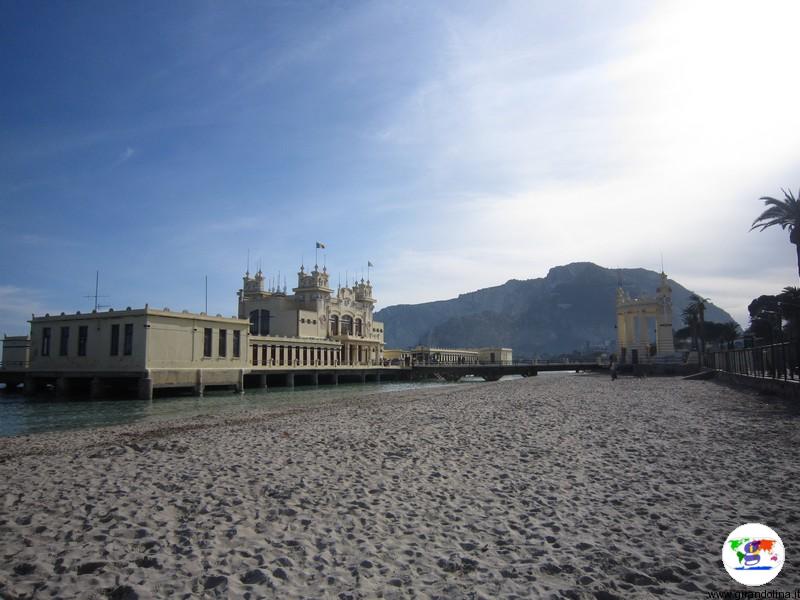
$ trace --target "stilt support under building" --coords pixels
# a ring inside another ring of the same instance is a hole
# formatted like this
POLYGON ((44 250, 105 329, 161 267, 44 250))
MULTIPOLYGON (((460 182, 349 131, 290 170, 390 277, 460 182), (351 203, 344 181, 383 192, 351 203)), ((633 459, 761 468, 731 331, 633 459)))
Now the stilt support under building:
POLYGON ((139 379, 138 386, 138 396, 140 400, 153 400, 153 382, 152 378, 147 377, 143 377, 139 379))
POLYGON ((32 396, 38 393, 38 382, 34 377, 30 375, 25 375, 23 393, 27 396, 32 396))
POLYGON ((198 369, 197 371, 195 388, 194 391, 195 395, 199 396, 203 396, 204 392, 204 388, 203 371, 202 369, 198 369))
POLYGON ((104 395, 105 390, 105 386, 102 380, 98 377, 92 377, 90 384, 90 398, 94 400, 102 398, 104 395))

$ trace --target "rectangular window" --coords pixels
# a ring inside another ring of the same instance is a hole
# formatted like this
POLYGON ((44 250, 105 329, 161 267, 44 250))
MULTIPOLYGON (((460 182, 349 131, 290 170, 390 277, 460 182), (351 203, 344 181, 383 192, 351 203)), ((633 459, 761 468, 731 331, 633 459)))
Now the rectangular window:
POLYGON ((204 344, 203 357, 212 357, 212 328, 204 328, 204 344))
POLYGON ((227 329, 219 329, 218 352, 218 357, 226 357, 227 353, 227 329))
POLYGON ((67 326, 60 328, 59 352, 60 356, 68 356, 69 336, 70 328, 67 326))
POLYGON ((79 326, 78 347, 78 356, 86 356, 87 348, 88 330, 88 326, 79 326))
POLYGON ((252 349, 252 362, 253 366, 258 364, 258 346, 253 344, 252 349))
POLYGON ((133 324, 125 324, 124 331, 123 354, 127 356, 131 355, 133 346, 133 324))
POLYGON ((49 356, 50 354, 51 332, 51 328, 45 326, 42 330, 42 341, 41 356, 49 356))
POLYGON ((119 354, 119 350, 120 328, 119 324, 113 324, 111 327, 110 354, 112 356, 116 356, 119 354))
POLYGON ((233 358, 240 358, 240 337, 241 332, 238 330, 233 330, 233 358))

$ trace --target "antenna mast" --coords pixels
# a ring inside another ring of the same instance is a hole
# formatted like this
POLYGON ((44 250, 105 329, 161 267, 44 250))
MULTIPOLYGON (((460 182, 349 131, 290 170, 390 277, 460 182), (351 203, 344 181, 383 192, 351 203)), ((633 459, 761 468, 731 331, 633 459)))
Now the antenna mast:
POLYGON ((84 296, 88 299, 94 299, 94 309, 95 313, 99 308, 106 308, 106 305, 101 305, 97 302, 99 298, 107 298, 108 296, 103 295, 99 295, 99 270, 97 270, 96 273, 95 291, 93 295, 84 296))

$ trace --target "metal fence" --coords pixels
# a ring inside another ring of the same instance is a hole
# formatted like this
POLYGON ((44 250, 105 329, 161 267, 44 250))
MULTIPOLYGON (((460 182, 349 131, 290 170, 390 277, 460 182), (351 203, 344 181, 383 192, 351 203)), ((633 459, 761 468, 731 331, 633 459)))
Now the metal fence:
POLYGON ((715 369, 735 374, 766 378, 786 380, 800 380, 800 340, 796 340, 750 348, 724 350, 711 352, 706 355, 706 366, 715 369))
POLYGON ((0 369, 15 370, 25 369, 29 367, 29 362, 25 361, 0 361, 0 369))

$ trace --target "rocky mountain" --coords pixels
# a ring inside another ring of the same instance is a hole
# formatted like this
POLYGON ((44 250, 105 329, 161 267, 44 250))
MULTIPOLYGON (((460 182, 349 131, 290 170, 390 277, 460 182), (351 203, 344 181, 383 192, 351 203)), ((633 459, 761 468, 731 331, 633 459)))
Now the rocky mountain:
MULTIPOLYGON (((385 324, 386 348, 408 348, 419 344, 448 347, 467 347, 500 346, 511 347, 519 358, 566 352, 587 347, 607 346, 616 341, 615 320, 616 291, 619 284, 633 297, 654 296, 661 278, 658 272, 643 269, 607 269, 587 261, 552 268, 546 277, 521 281, 511 280, 502 285, 460 295, 454 299, 411 305, 390 306, 377 312, 374 317, 385 324)), ((682 327, 681 312, 687 305, 692 292, 670 279, 673 296, 673 325, 676 330, 682 327)), ((729 314, 709 303, 705 320, 720 322, 733 320, 729 314)))

